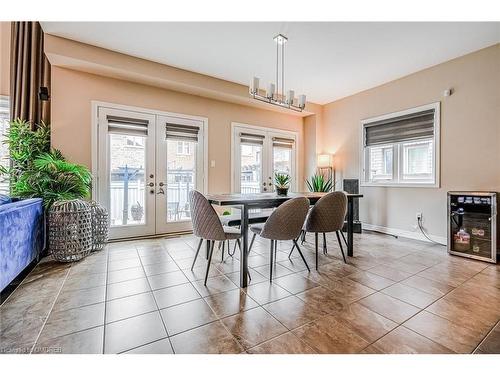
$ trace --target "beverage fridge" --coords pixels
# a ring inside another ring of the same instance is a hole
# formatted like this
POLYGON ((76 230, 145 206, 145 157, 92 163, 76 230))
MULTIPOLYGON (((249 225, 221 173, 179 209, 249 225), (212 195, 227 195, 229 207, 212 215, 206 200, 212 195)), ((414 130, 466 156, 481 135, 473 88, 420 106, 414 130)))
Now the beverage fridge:
POLYGON ((498 262, 496 257, 500 255, 499 244, 497 240, 497 235, 499 231, 499 222, 497 219, 497 193, 493 192, 448 192, 448 231, 447 240, 448 252, 452 254, 494 263, 498 262))

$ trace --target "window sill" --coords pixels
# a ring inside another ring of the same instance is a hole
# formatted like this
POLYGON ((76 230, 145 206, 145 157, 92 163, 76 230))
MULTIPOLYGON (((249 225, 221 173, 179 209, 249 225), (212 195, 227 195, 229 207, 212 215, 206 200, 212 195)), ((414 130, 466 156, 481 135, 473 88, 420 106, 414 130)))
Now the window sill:
POLYGON ((363 187, 381 187, 402 188, 440 188, 440 187, 439 183, 379 183, 361 182, 360 186, 363 187))

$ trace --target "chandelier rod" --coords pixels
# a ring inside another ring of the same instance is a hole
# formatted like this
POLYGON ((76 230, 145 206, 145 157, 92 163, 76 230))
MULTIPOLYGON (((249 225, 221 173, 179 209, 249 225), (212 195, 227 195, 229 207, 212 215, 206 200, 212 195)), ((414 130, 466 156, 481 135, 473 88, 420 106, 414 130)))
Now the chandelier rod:
POLYGON ((285 43, 286 42, 282 41, 282 71, 281 69, 282 77, 282 101, 285 96, 284 87, 285 87, 284 82, 284 68, 285 50, 285 43))
MULTIPOLYGON (((276 99, 280 98, 279 97, 279 83, 278 79, 279 63, 279 45, 280 44, 276 43, 276 48, 277 46, 276 53, 276 92, 276 99)), ((273 93, 272 93, 271 96, 275 94, 273 93)))

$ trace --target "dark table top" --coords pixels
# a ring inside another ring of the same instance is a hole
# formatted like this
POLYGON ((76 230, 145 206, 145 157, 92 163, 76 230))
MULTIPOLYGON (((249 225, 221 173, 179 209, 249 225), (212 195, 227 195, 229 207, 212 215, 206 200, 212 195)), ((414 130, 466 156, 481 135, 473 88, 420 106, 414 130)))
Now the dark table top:
MULTIPOLYGON (((224 206, 225 205, 235 205, 258 204, 279 204, 287 200, 297 197, 306 197, 312 201, 316 201, 328 193, 310 192, 300 192, 296 193, 290 193, 286 196, 279 196, 275 193, 244 194, 211 194, 207 195, 207 198, 211 204, 224 206)), ((363 194, 350 194, 346 194, 349 199, 363 197, 363 194)))

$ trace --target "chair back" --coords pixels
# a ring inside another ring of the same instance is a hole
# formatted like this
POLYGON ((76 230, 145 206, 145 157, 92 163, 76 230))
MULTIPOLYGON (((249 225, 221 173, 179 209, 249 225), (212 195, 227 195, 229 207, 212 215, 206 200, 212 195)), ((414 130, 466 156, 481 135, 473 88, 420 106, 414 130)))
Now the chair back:
POLYGON ((318 233, 334 232, 342 229, 347 211, 347 196, 344 192, 336 191, 327 194, 318 200, 309 213, 308 217, 305 224, 305 230, 309 232, 320 232, 318 233))
POLYGON ((265 223, 261 233, 261 237, 276 240, 291 240, 297 238, 300 233, 310 205, 309 200, 304 197, 299 197, 286 201, 274 210, 265 223))
POLYGON ((223 241, 226 237, 222 224, 215 210, 204 195, 195 190, 189 192, 190 209, 194 235, 203 239, 223 241))

